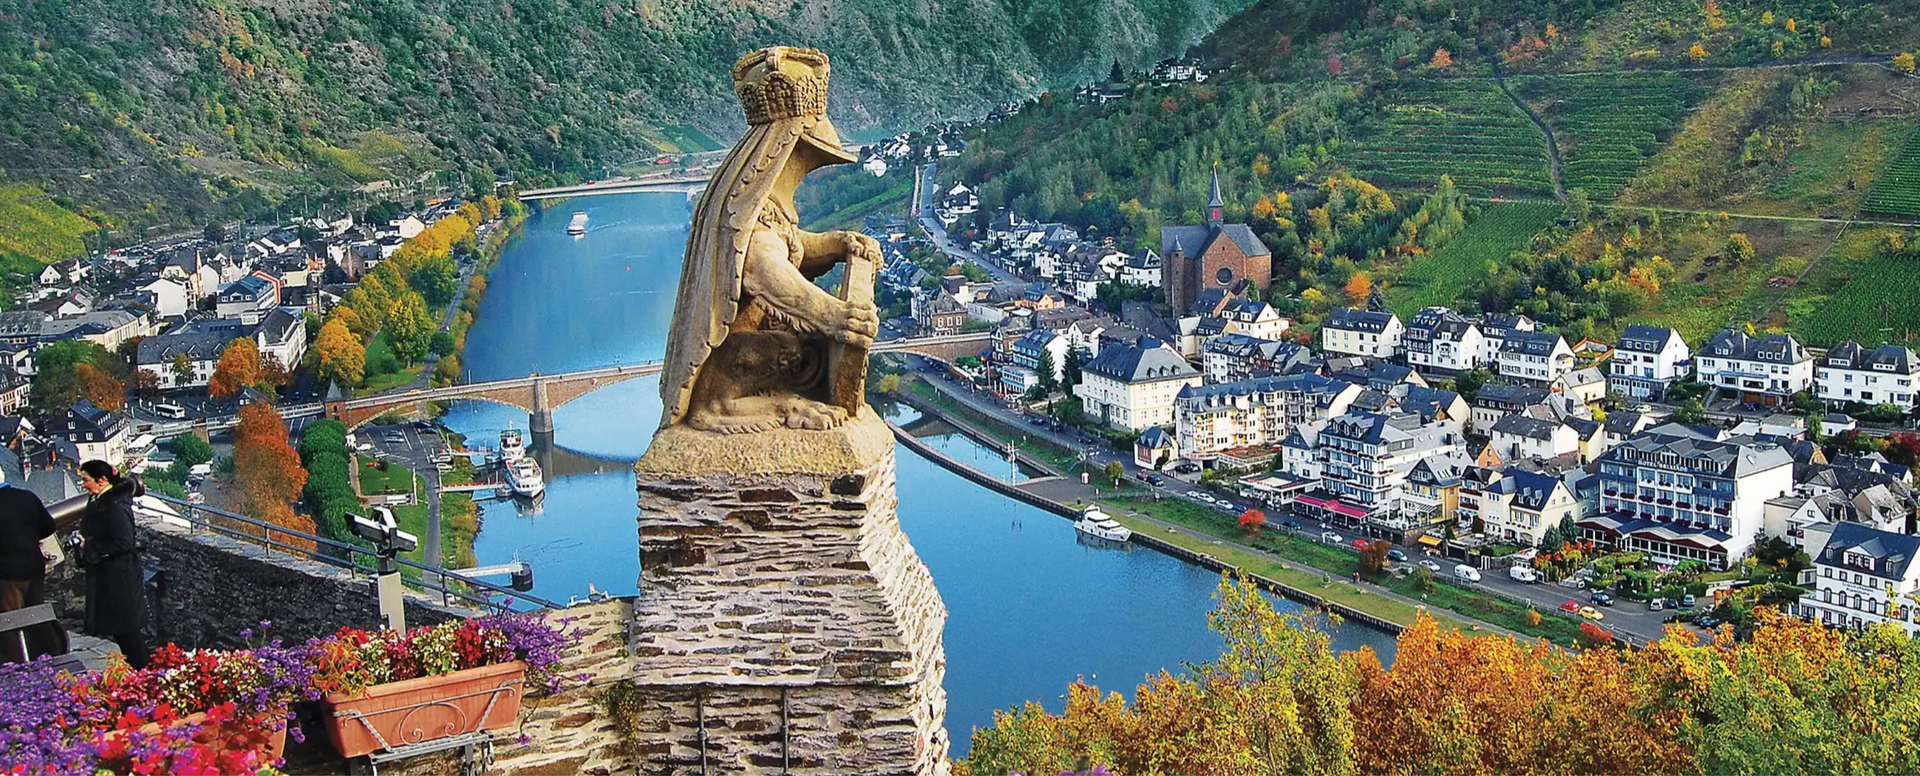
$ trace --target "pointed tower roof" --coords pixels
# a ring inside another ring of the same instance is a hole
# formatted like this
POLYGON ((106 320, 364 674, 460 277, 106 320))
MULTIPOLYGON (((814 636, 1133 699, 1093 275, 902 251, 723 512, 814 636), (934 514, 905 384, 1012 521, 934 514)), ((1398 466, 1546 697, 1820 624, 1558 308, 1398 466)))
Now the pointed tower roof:
POLYGON ((1224 202, 1221 190, 1218 174, 1218 165, 1216 161, 1213 168, 1211 177, 1210 190, 1208 205, 1209 208, 1224 208, 1224 202))

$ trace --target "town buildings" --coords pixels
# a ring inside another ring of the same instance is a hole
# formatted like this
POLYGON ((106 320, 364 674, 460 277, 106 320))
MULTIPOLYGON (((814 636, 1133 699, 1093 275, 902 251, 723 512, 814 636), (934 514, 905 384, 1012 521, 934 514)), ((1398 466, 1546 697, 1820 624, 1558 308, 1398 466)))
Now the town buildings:
POLYGON ((1894 623, 1910 635, 1920 633, 1920 564, 1914 561, 1920 554, 1920 537, 1883 530, 1856 523, 1838 523, 1814 559, 1813 591, 1800 597, 1794 605, 1796 614, 1837 627, 1861 628, 1881 623, 1894 623))
POLYGON ((1512 332, 1500 342, 1496 358, 1497 372, 1502 378, 1525 384, 1546 386, 1574 370, 1574 359, 1571 348, 1559 333, 1540 331, 1512 332))
POLYGON ((1435 306, 1422 309, 1407 322, 1400 341, 1407 365, 1428 374, 1445 376, 1480 367, 1485 361, 1486 348, 1485 339, 1476 323, 1446 307, 1435 306))
POLYGON ((1325 420, 1346 413, 1363 390, 1356 385, 1310 373, 1185 387, 1175 397, 1176 444, 1182 458, 1210 462, 1223 451, 1249 447, 1277 448, 1296 424, 1325 420))
POLYGON ((1690 348, 1674 329, 1631 323, 1623 331, 1615 345, 1607 377, 1609 389, 1635 399, 1662 400, 1673 383, 1691 376, 1692 366, 1690 348))
POLYGON ((1202 385, 1202 376, 1178 352, 1157 339, 1145 338, 1137 345, 1120 345, 1103 348, 1099 354, 1083 366, 1081 382, 1074 387, 1074 393, 1081 398, 1084 413, 1106 425, 1137 431, 1173 423, 1175 399, 1183 387, 1202 385))
POLYGON ((1695 559, 1723 569, 1746 555, 1765 525, 1767 501, 1788 494, 1794 490, 1793 459, 1783 447, 1758 443, 1747 437, 1731 437, 1718 430, 1667 424, 1620 441, 1599 457, 1600 495, 1599 514, 1578 522, 1583 536, 1603 546, 1643 552, 1666 563, 1695 559))
POLYGON ((1295 508, 1346 529, 1365 529, 1370 522, 1384 522, 1399 516, 1405 484, 1415 465, 1425 458, 1461 453, 1462 439, 1451 424, 1425 422, 1416 414, 1354 412, 1319 423, 1302 424, 1299 439, 1306 447, 1296 450, 1293 436, 1283 448, 1283 458, 1311 458, 1297 466, 1283 465, 1290 471, 1317 472, 1320 487, 1303 493, 1295 501, 1295 508))
POLYGON ((1739 329, 1729 328, 1715 333, 1695 357, 1699 381, 1720 389, 1749 404, 1766 405, 1781 404, 1794 394, 1812 387, 1814 375, 1813 357, 1793 336, 1776 333, 1750 335, 1739 329))
POLYGON ((1405 328, 1397 316, 1392 313, 1350 308, 1336 308, 1328 314, 1321 331, 1322 349, 1328 353, 1391 359, 1399 353, 1405 328))
POLYGON ((1916 376, 1920 376, 1920 363, 1913 350, 1904 346, 1886 343, 1870 350, 1852 341, 1842 341, 1833 346, 1816 362, 1814 375, 1818 398, 1835 407, 1856 403, 1866 405, 1890 404, 1905 412, 1915 408, 1916 376))

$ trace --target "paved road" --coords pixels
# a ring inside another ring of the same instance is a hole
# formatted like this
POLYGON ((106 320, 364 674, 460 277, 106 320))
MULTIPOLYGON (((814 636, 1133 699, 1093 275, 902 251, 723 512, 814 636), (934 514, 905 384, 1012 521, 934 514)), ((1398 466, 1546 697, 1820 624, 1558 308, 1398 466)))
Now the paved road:
POLYGON ((979 266, 999 281, 1019 281, 1016 276, 981 254, 959 246, 947 233, 944 226, 934 214, 932 203, 937 197, 934 176, 935 165, 929 164, 923 167, 923 190, 928 193, 918 210, 918 220, 938 248, 952 259, 979 266))

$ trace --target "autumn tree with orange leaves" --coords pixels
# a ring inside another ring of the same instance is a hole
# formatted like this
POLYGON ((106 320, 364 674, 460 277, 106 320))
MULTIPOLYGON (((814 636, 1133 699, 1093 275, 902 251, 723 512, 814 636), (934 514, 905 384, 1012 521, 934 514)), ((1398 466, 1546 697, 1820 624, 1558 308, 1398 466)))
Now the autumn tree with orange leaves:
POLYGON ((217 399, 223 399, 258 381, 260 366, 260 354, 257 346, 251 338, 241 337, 232 340, 226 347, 216 365, 208 386, 209 395, 217 399))
POLYGON ((1540 641, 1446 631, 1424 615, 1398 637, 1392 666, 1384 666, 1369 648, 1336 656, 1312 614, 1278 614, 1252 582, 1223 578, 1210 624, 1227 641, 1222 658, 1179 675, 1162 672, 1137 687, 1134 702, 1075 683, 1063 713, 1053 715, 1037 704, 997 714, 993 727, 975 730, 970 755, 954 765, 956 774, 1081 772, 1099 764, 1117 773, 1450 773, 1553 774, 1726 773, 1920 773, 1920 727, 1907 722, 1920 707, 1920 643, 1890 624, 1853 635, 1761 608, 1745 640, 1726 627, 1704 640, 1678 626, 1644 649, 1562 649, 1540 641))
MULTIPOLYGON (((315 528, 311 518, 296 513, 292 505, 304 488, 307 476, 298 454, 288 442, 288 435, 283 419, 271 405, 265 402, 253 402, 241 408, 233 443, 235 472, 234 479, 241 514, 291 530, 312 534, 315 528)), ((273 540, 313 549, 312 542, 274 533, 273 540)))
POLYGON ((1364 272, 1356 272, 1346 284, 1344 289, 1351 302, 1363 305, 1372 292, 1374 285, 1370 277, 1364 272))
POLYGON ((1266 521, 1266 517, 1263 511, 1257 509, 1249 508, 1241 513, 1238 519, 1239 526, 1251 535, 1257 535, 1260 529, 1266 521))

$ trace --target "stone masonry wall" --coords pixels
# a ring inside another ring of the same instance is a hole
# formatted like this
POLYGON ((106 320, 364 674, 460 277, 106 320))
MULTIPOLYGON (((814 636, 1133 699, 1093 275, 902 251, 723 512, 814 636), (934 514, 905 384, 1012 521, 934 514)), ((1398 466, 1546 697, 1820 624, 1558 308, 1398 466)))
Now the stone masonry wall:
MULTIPOLYGON (((202 531, 192 532, 181 526, 142 514, 137 521, 145 565, 165 570, 163 587, 149 592, 155 646, 171 641, 187 648, 245 646, 238 634, 264 620, 272 621, 271 634, 291 641, 329 634, 346 625, 370 629, 380 627, 377 604, 370 589, 371 577, 353 574, 343 568, 290 556, 278 549, 269 555, 262 546, 202 531)), ((76 632, 84 614, 84 573, 65 563, 49 581, 49 598, 70 629, 76 632)), ((409 595, 407 610, 408 626, 436 623, 477 614, 468 610, 441 606, 436 602, 409 595)))
POLYGON ((898 526, 893 453, 890 446, 861 470, 831 474, 738 474, 714 471, 693 477, 640 473, 642 579, 632 621, 632 676, 641 697, 639 771, 649 773, 939 774, 947 769, 942 631, 946 614, 930 575, 898 526))

